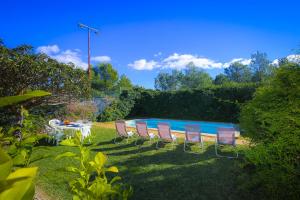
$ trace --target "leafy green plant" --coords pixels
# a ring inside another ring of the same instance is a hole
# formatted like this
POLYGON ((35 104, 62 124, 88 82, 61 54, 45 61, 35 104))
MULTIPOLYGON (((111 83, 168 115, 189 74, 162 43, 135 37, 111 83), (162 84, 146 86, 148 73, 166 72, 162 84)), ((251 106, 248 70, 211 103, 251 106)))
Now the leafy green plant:
POLYGON ((57 156, 56 159, 59 159, 67 157, 73 158, 79 161, 79 166, 69 166, 65 169, 70 172, 76 173, 78 177, 70 181, 69 184, 73 193, 73 200, 88 200, 101 199, 105 200, 112 199, 128 199, 132 192, 132 188, 122 184, 116 182, 122 178, 118 176, 116 176, 109 181, 106 175, 107 172, 118 173, 117 167, 113 166, 107 168, 105 165, 107 161, 107 157, 103 153, 99 152, 95 155, 94 159, 91 159, 90 152, 88 148, 83 145, 82 136, 80 132, 77 132, 74 138, 63 140, 60 144, 62 145, 79 147, 79 155, 72 152, 66 152, 57 156))
POLYGON ((13 170, 13 162, 9 155, 6 154, 2 148, 0 148, 0 200, 32 200, 35 192, 34 180, 36 176, 37 171, 37 167, 27 168, 21 168, 14 171, 13 170))
POLYGON ((41 97, 47 96, 51 95, 51 93, 44 91, 40 90, 36 90, 27 93, 23 95, 12 96, 0 97, 0 108, 3 107, 13 105, 36 98, 41 97))
MULTIPOLYGON (((29 115, 28 111, 21 106, 20 111, 21 118, 19 126, 10 127, 10 129, 6 132, 8 133, 4 133, 1 127, 0 134, 0 145, 5 147, 10 156, 12 156, 14 165, 21 166, 27 166, 30 164, 33 147, 38 141, 47 135, 36 134, 35 132, 32 132, 32 125, 31 120, 27 119, 29 115)), ((0 99, 0 107, 10 106, 18 104, 34 99, 50 95, 50 93, 43 91, 33 91, 27 93, 23 95, 2 97, 0 99)))
MULTIPOLYGON (((24 131, 21 130, 23 129, 18 127, 16 128, 11 128, 8 132, 7 134, 0 134, 0 139, 1 143, 5 143, 8 144, 6 148, 8 154, 12 157, 13 163, 14 165, 19 166, 27 166, 32 162, 31 157, 34 145, 37 144, 40 139, 47 137, 46 135, 42 134, 32 134, 28 132, 24 131), (17 134, 22 132, 22 135, 17 135, 17 134)), ((44 157, 46 156, 45 154, 44 157)))
POLYGON ((244 169, 246 173, 245 178, 240 186, 244 186, 246 190, 251 191, 256 190, 255 194, 255 198, 259 197, 263 199, 299 199, 300 194, 299 190, 300 186, 300 181, 299 177, 300 171, 300 161, 299 157, 300 153, 300 98, 300 68, 299 64, 287 63, 278 68, 275 72, 274 78, 267 84, 259 88, 256 92, 253 99, 244 106, 241 113, 241 126, 252 140, 253 146, 250 150, 246 152, 244 169))

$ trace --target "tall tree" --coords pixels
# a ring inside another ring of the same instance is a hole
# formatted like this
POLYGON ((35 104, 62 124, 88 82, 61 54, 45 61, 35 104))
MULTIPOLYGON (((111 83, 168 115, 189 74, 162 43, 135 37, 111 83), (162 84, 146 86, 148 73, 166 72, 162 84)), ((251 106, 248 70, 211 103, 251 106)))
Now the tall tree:
POLYGON ((224 71, 229 80, 232 81, 241 83, 242 82, 250 82, 251 80, 251 72, 248 66, 246 65, 244 65, 239 62, 233 62, 227 69, 226 67, 224 71))
POLYGON ((119 80, 118 81, 117 86, 120 90, 125 89, 129 89, 133 87, 133 86, 130 80, 127 76, 123 74, 124 75, 121 75, 119 80))
POLYGON ((194 64, 195 63, 189 63, 184 71, 184 75, 181 82, 182 86, 180 87, 183 89, 191 89, 207 87, 211 85, 212 83, 212 79, 209 74, 202 69, 197 68, 194 64))
POLYGON ((224 74, 220 74, 216 76, 214 80, 214 84, 219 85, 221 85, 230 81, 228 77, 224 74))
POLYGON ((180 88, 182 76, 183 76, 182 72, 176 71, 178 70, 174 70, 170 73, 172 74, 161 72, 159 73, 155 79, 155 88, 159 90, 166 91, 176 90, 180 88))
POLYGON ((262 53, 258 51, 257 52, 251 55, 251 60, 250 67, 252 71, 253 74, 252 81, 257 82, 263 81, 266 78, 271 75, 273 71, 273 67, 270 65, 271 63, 269 59, 268 58, 266 53, 262 53))
POLYGON ((112 65, 108 63, 101 63, 95 68, 93 68, 92 77, 92 88, 96 90, 103 91, 107 92, 107 91, 111 90, 114 86, 116 86, 118 79, 118 72, 114 69, 112 65))

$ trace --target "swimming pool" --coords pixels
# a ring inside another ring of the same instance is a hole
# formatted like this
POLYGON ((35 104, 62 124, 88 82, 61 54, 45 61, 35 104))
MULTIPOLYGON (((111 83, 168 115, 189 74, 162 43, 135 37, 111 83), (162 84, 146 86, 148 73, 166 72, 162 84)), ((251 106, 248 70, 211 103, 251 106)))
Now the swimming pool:
POLYGON ((198 121, 178 120, 165 119, 149 118, 147 119, 140 119, 128 120, 126 121, 126 125, 130 127, 135 127, 135 126, 136 121, 142 121, 147 123, 148 128, 152 128, 157 129, 157 125, 159 122, 168 123, 173 131, 180 132, 184 132, 185 130, 185 125, 190 124, 196 124, 200 126, 201 128, 201 133, 207 134, 210 135, 215 135, 217 132, 217 128, 221 127, 226 128, 234 128, 238 131, 236 131, 236 136, 239 136, 239 129, 238 125, 231 123, 214 122, 198 121))

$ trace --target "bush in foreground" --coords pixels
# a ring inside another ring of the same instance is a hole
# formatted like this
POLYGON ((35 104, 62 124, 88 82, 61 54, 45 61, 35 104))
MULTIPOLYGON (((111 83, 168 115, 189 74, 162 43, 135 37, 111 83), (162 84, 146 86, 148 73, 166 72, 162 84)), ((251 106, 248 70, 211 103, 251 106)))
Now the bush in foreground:
POLYGON ((299 199, 300 195, 300 131, 300 65, 289 63, 278 68, 274 77, 269 84, 258 89, 255 94, 254 99, 247 104, 242 110, 241 115, 241 126, 252 140, 254 147, 246 153, 246 165, 244 166, 248 173, 245 178, 248 180, 243 183, 244 189, 250 190, 257 197, 272 199, 299 199), (254 189, 258 192, 253 192, 254 189))

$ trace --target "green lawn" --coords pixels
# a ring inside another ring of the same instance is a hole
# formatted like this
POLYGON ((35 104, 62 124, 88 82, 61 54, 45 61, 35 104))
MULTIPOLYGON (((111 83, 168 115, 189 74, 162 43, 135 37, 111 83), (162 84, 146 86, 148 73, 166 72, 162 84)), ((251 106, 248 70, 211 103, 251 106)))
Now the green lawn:
MULTIPOLYGON (((236 178, 237 160, 232 160, 224 158, 216 158, 214 152, 214 145, 206 143, 203 153, 197 155, 183 152, 183 146, 182 141, 174 148, 169 144, 158 150, 148 142, 144 143, 141 148, 135 146, 133 141, 121 144, 114 144, 112 141, 115 135, 115 130, 103 128, 93 128, 93 131, 97 133, 95 140, 96 146, 92 147, 94 153, 100 151, 109 156, 109 165, 114 165, 118 167, 124 182, 133 186, 134 193, 131 199, 174 199, 239 199, 236 190, 236 178)), ((68 158, 58 160, 54 160, 55 156, 66 151, 77 151, 77 147, 51 146, 39 146, 34 149, 33 157, 37 157, 41 155, 49 155, 49 157, 36 161, 31 164, 39 167, 39 174, 37 183, 40 188, 55 199, 71 199, 71 194, 68 187, 68 181, 75 177, 72 173, 64 171, 64 167, 68 166, 73 161, 68 158)), ((198 150, 193 147, 194 151, 198 150)))

